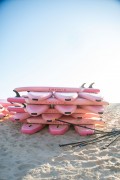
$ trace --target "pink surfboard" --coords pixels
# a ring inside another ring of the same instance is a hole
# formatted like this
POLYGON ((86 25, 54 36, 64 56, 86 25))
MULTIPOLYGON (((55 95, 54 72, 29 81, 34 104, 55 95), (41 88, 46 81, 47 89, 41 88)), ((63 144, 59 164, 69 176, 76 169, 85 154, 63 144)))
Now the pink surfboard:
POLYGON ((2 112, 5 108, 1 105, 0 106, 0 112, 2 112))
POLYGON ((88 100, 100 102, 103 100, 103 97, 99 96, 101 95, 91 93, 81 92, 80 91, 79 96, 80 98, 84 98, 88 100))
POLYGON ((10 120, 16 122, 14 121, 18 122, 16 121, 21 122, 22 122, 26 119, 30 117, 31 116, 27 113, 17 113, 11 117, 10 120))
POLYGON ((19 106, 10 106, 6 109, 8 109, 8 111, 13 112, 11 111, 15 112, 20 113, 26 112, 26 109, 23 107, 19 107, 21 106, 17 107, 19 106))
POLYGON ((101 115, 100 114, 92 113, 86 113, 85 115, 84 113, 84 118, 93 118, 91 117, 101 118, 101 115))
POLYGON ((19 87, 14 89, 14 91, 21 92, 27 91, 38 92, 80 92, 82 91, 92 93, 97 93, 101 91, 98 89, 92 88, 92 85, 90 88, 90 86, 87 88, 83 87, 83 86, 79 88, 69 87, 41 87, 37 86, 39 87, 19 87))
POLYGON ((63 115, 59 113, 51 114, 44 114, 44 113, 41 115, 44 120, 47 121, 52 121, 56 119, 58 119, 63 115))
POLYGON ((100 120, 97 118, 91 118, 93 119, 89 118, 79 119, 74 118, 71 116, 62 116, 60 119, 64 121, 71 122, 69 123, 76 124, 80 124, 80 125, 84 124, 91 125, 89 124, 94 124, 100 126, 104 126, 105 124, 105 122, 100 120))
POLYGON ((91 83, 88 88, 87 88, 83 86, 87 83, 85 83, 80 87, 82 88, 82 92, 92 93, 96 94, 94 93, 99 93, 101 91, 98 89, 93 88, 93 84, 94 84, 96 83, 91 83))
POLYGON ((43 113, 49 109, 49 105, 26 105, 26 109, 25 107, 15 106, 9 106, 8 109, 9 111, 13 111, 18 113, 22 113, 27 112, 31 115, 33 116, 37 116, 43 113))
POLYGON ((68 125, 49 125, 49 130, 50 134, 55 135, 62 135, 66 133, 69 129, 70 126, 68 125))
POLYGON ((0 100, 0 113, 2 113, 1 116, 2 119, 2 115, 3 113, 3 118, 9 114, 9 110, 8 112, 7 107, 12 103, 7 102, 7 100, 0 100))
POLYGON ((99 114, 91 113, 83 113, 85 114, 81 113, 73 113, 71 116, 75 118, 81 119, 82 118, 84 119, 89 118, 87 119, 92 118, 101 118, 99 114))
POLYGON ((76 105, 55 105, 55 109, 56 109, 62 114, 66 115, 70 115, 75 112, 75 111, 77 107, 76 105))
POLYGON ((79 88, 67 87, 17 87, 19 88, 15 88, 14 91, 21 92, 25 91, 40 92, 81 92, 81 89, 83 88, 79 88))
POLYGON ((61 92, 55 92, 54 94, 55 98, 57 98, 59 100, 64 102, 65 101, 75 101, 73 100, 77 99, 78 95, 78 93, 74 92, 76 93, 71 93, 63 92, 65 93, 61 92))
POLYGON ((4 108, 1 104, 0 109, 0 119, 1 119, 9 115, 10 114, 8 110, 7 110, 5 106, 4 108))
POLYGON ((5 114, 9 114, 9 112, 5 107, 4 110, 1 112, 5 114))
POLYGON ((95 106, 82 106, 82 108, 89 111, 93 113, 97 113, 95 114, 99 113, 97 114, 103 114, 104 110, 104 107, 102 106, 97 106, 93 105, 95 106))
POLYGON ((37 116, 43 113, 49 109, 49 105, 27 105, 26 107, 26 111, 32 116, 37 116))
POLYGON ((84 116, 84 114, 78 113, 75 113, 71 114, 72 117, 76 119, 82 119, 84 116))
POLYGON ((83 87, 82 92, 93 93, 99 93, 101 91, 99 89, 91 88, 84 88, 83 87))
MULTIPOLYGON (((88 129, 83 127, 75 126, 74 125, 75 130, 79 135, 84 136, 90 135, 94 134, 94 130, 88 129)), ((93 125, 88 125, 84 126, 90 128, 95 129, 95 126, 93 125)))
POLYGON ((30 124, 24 123, 26 124, 23 124, 21 128, 21 132, 25 134, 33 134, 41 130, 46 126, 42 124, 30 124))
MULTIPOLYGON (((76 108, 75 112, 73 113, 90 113, 90 111, 80 108, 76 108)), ((54 113, 52 114, 56 113, 60 113, 59 112, 58 110, 54 108, 52 108, 48 109, 45 113, 54 113)))
POLYGON ((28 92, 28 95, 27 95, 29 99, 33 100, 34 101, 41 101, 51 97, 52 96, 52 92, 28 92))
MULTIPOLYGON (((22 112, 20 113, 25 112, 26 112, 26 108, 22 107, 17 107, 19 106, 15 107, 17 106, 9 106, 8 109, 7 107, 8 111, 12 112, 10 111, 16 112, 20 112, 18 113, 22 112)), ((48 110, 43 113, 53 114, 58 113, 60 112, 54 108, 49 108, 48 110)), ((89 113, 90 111, 80 108, 77 108, 74 113, 89 113)))
POLYGON ((0 103, 0 109, 4 108, 3 107, 0 103))
POLYGON ((94 102, 86 99, 80 98, 75 99, 77 100, 71 101, 64 101, 64 102, 59 100, 56 98, 49 98, 42 101, 35 101, 28 99, 30 98, 24 97, 13 97, 6 99, 10 102, 15 102, 20 103, 24 104, 22 103, 33 104, 37 104, 35 105, 40 104, 50 104, 57 105, 55 104, 61 105, 65 105, 63 104, 70 105, 108 105, 109 103, 105 101, 97 102, 96 101, 94 102))
POLYGON ((4 118, 5 116, 1 111, 0 115, 0 119, 4 118))
POLYGON ((6 99, 8 100, 6 101, 13 103, 22 103, 22 104, 27 102, 25 98, 23 97, 11 97, 6 99))
POLYGON ((40 116, 36 116, 38 117, 31 117, 27 119, 28 124, 29 123, 42 124, 52 124, 50 125, 54 124, 56 125, 60 124, 63 125, 69 123, 71 123, 75 125, 75 124, 86 125, 95 124, 99 126, 104 126, 105 124, 105 122, 104 121, 100 121, 95 119, 96 120, 92 119, 76 119, 70 116, 63 116, 59 119, 65 121, 63 122, 62 122, 55 120, 51 122, 50 121, 46 121, 40 116))

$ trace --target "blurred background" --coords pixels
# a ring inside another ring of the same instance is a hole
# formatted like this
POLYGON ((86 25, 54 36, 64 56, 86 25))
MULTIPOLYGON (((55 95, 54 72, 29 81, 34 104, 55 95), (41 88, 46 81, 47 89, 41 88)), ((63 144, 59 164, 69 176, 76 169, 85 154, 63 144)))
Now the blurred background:
POLYGON ((87 82, 86 87, 92 82, 96 83, 93 87, 100 88, 103 96, 110 102, 120 102, 120 25, 120 1, 116 0, 39 0, 1 0, 0 3, 0 99, 6 98, 15 95, 12 91, 15 87, 26 86, 66 86, 79 87, 82 83, 87 82))

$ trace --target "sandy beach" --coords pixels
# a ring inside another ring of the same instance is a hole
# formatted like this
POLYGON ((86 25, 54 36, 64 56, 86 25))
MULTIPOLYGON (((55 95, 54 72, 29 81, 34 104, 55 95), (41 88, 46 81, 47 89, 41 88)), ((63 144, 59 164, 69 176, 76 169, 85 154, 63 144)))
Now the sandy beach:
MULTIPOLYGON (((62 180, 105 180, 120 180, 120 139, 112 144, 108 149, 102 150, 101 151, 101 147, 104 146, 104 141, 93 145, 89 145, 85 147, 73 149, 69 148, 60 148, 59 145, 60 144, 79 141, 83 140, 90 139, 90 137, 82 137, 77 134, 72 127, 65 135, 59 136, 54 136, 49 134, 47 126, 44 130, 33 135, 29 135, 21 134, 20 131, 21 124, 17 123, 13 123, 8 120, 0 123, 0 180, 55 180, 53 179, 62 180)), ((103 129, 108 131, 114 128, 120 128, 120 104, 110 104, 105 110, 103 117, 103 119, 106 123, 106 127, 103 129)))

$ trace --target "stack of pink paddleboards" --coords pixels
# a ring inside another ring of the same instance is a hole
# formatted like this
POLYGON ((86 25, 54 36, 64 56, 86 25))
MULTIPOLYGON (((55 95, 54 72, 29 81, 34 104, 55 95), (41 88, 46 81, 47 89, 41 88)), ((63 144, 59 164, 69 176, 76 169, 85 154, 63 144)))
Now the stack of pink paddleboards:
POLYGON ((12 105, 7 107, 9 112, 15 113, 10 119, 11 121, 16 122, 22 122, 21 132, 28 134, 33 134, 41 130, 47 125, 50 133, 50 134, 57 135, 61 135, 66 133, 69 129, 72 124, 77 133, 81 135, 89 135, 94 134, 94 130, 97 125, 102 127, 106 124, 102 120, 102 115, 104 111, 104 106, 108 105, 108 102, 104 101, 100 94, 100 90, 93 88, 91 84, 88 89, 83 86, 81 88, 59 87, 25 87, 15 88, 14 91, 16 93, 16 97, 11 97, 7 99, 12 105), (21 92, 24 95, 20 95, 21 92))

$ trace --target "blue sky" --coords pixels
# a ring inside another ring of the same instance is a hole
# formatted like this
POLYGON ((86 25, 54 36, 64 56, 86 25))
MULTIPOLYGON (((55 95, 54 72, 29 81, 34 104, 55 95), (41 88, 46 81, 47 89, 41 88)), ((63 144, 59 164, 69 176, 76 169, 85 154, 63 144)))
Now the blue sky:
POLYGON ((58 0, 12 0, 6 1, 2 0, 0 4, 0 80, 0 99, 6 98, 15 94, 11 91, 16 87, 25 86, 69 86, 78 87, 85 82, 89 85, 92 81, 97 83, 94 87, 100 88, 105 99, 111 102, 120 102, 120 95, 119 97, 120 89, 120 1, 116 0, 58 0))

